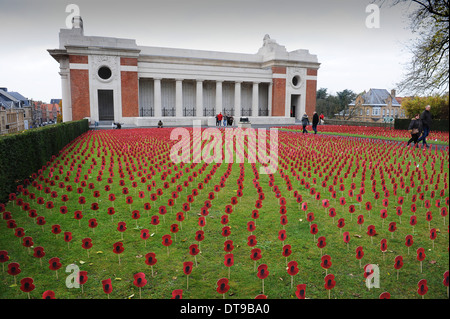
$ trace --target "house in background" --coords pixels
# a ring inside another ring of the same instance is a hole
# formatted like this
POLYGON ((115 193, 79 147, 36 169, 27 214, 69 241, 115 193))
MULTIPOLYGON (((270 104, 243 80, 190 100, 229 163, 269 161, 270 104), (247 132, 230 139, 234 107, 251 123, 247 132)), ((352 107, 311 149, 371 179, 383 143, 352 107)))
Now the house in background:
POLYGON ((13 133, 25 130, 30 128, 31 124, 32 114, 31 101, 24 97, 19 93, 17 92, 10 92, 5 88, 0 88, 0 135, 3 134, 13 133))
POLYGON ((349 104, 348 112, 352 115, 351 119, 355 121, 379 123, 388 123, 392 122, 397 118, 405 118, 405 111, 401 108, 401 104, 396 96, 396 91, 392 89, 390 93, 385 89, 378 89, 372 88, 367 92, 365 91, 357 96, 355 100, 349 104))

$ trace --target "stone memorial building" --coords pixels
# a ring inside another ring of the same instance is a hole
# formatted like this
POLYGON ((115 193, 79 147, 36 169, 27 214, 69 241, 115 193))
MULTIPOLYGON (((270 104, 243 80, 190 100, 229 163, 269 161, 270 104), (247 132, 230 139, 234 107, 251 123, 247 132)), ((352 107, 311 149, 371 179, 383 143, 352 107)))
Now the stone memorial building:
POLYGON ((219 113, 231 115, 236 119, 247 116, 252 124, 292 124, 306 112, 311 117, 315 109, 317 78, 319 65, 317 57, 302 49, 289 52, 268 35, 264 37, 262 47, 254 54, 248 54, 143 46, 136 45, 136 40, 94 36, 84 36, 82 17, 74 17, 71 29, 61 29, 59 35, 59 48, 47 50, 59 64, 62 87, 62 106, 63 122, 88 118, 92 124, 96 121, 106 123, 116 122, 137 126, 155 126, 160 119, 167 125, 192 125, 192 120, 201 120, 202 125, 215 125, 214 116, 219 113))

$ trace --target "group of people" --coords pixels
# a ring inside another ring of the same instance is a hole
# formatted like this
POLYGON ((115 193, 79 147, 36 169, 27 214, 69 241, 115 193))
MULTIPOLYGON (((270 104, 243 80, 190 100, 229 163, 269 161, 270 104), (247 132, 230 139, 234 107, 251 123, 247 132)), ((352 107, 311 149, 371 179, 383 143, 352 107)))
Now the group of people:
MULTIPOLYGON (((319 116, 316 112, 313 113, 312 124, 312 128, 314 132, 314 134, 317 134, 317 127, 319 124, 319 123, 323 124, 324 119, 324 115, 322 114, 319 116)), ((305 112, 301 120, 301 121, 303 128, 302 134, 303 133, 308 133, 308 131, 306 129, 306 128, 310 123, 308 116, 305 112)))
POLYGON ((427 144, 426 139, 430 132, 432 119, 431 112, 430 113, 431 106, 427 105, 424 111, 420 114, 416 114, 411 121, 408 129, 411 135, 411 139, 407 143, 408 148, 411 143, 414 143, 414 146, 417 147, 419 142, 422 141, 424 147, 428 148, 427 144))
POLYGON ((215 116, 216 120, 216 126, 232 126, 234 118, 232 117, 234 116, 230 116, 226 114, 223 115, 221 112, 215 116))

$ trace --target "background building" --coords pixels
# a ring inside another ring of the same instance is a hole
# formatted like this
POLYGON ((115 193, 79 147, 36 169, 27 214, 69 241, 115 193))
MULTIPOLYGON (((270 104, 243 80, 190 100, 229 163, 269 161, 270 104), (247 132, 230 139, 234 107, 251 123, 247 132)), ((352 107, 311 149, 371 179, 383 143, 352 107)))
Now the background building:
POLYGON ((96 121, 108 123, 115 122, 139 126, 154 126, 161 119, 165 125, 191 125, 193 120, 201 120, 202 125, 215 124, 213 117, 220 112, 236 117, 247 116, 251 122, 257 124, 292 124, 306 112, 311 115, 315 111, 317 74, 320 65, 315 55, 310 54, 308 50, 298 50, 289 52, 266 34, 263 40, 263 45, 256 54, 245 54, 142 46, 138 46, 135 40, 105 37, 85 36, 81 17, 74 17, 72 29, 61 29, 59 35, 59 49, 48 50, 51 56, 55 58, 60 64, 62 87, 62 107, 63 121, 67 121, 88 118, 92 124, 96 121))
POLYGON ((349 104, 348 113, 352 115, 351 119, 355 121, 369 122, 388 123, 392 122, 397 118, 405 118, 405 112, 401 107, 401 103, 397 99, 395 90, 391 90, 390 94, 386 89, 379 89, 371 88, 368 92, 364 92, 356 97, 355 101, 349 104))

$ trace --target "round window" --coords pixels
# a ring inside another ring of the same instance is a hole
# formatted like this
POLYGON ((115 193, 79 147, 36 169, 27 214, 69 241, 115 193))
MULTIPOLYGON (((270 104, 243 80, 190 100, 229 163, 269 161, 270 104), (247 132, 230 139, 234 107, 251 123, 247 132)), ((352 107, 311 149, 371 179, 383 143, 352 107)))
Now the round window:
POLYGON ((101 67, 100 67, 98 71, 98 75, 101 79, 106 80, 108 80, 112 75, 111 69, 109 67, 103 66, 101 67))
POLYGON ((293 77, 292 80, 292 84, 295 88, 296 87, 300 84, 300 77, 297 75, 293 77))

